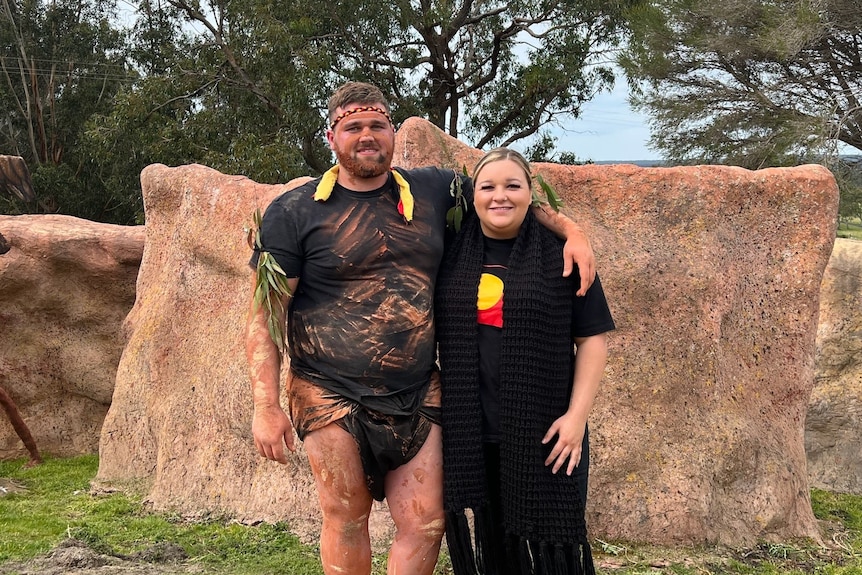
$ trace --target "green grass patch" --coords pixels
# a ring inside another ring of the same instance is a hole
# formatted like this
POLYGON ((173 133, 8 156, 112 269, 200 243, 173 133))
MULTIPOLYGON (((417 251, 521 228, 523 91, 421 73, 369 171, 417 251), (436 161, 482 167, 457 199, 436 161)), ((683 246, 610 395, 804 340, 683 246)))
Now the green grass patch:
MULTIPOLYGON (((89 487, 98 467, 97 456, 62 459, 47 458, 43 465, 25 469, 24 460, 0 462, 0 519, 0 573, 4 564, 27 562, 48 552, 68 537, 83 541, 95 552, 123 557, 168 543, 180 546, 188 557, 175 573, 182 573, 185 566, 207 574, 258 575, 318 575, 322 573, 316 547, 302 545, 284 524, 241 525, 224 518, 191 521, 178 516, 148 511, 140 496, 126 493, 95 493, 89 487)), ((816 489, 811 491, 812 507, 823 528, 823 545, 810 541, 759 544, 750 548, 672 548, 595 540, 592 547, 600 575, 862 575, 862 496, 836 494, 816 489)), ((373 575, 383 575, 386 571, 385 555, 374 555, 373 575)), ((435 574, 451 575, 450 562, 443 552, 435 574)))
POLYGON ((862 575, 862 496, 838 494, 816 489, 811 489, 812 509, 821 526, 823 544, 808 540, 778 543, 763 542, 749 548, 705 547, 694 548, 669 548, 596 540, 592 543, 599 574, 620 575, 862 575))
POLYGON ((0 462, 0 478, 10 479, 15 489, 0 498, 0 563, 25 561, 48 551, 68 537, 86 542, 94 551, 114 555, 128 555, 167 541, 180 545, 191 561, 206 566, 206 573, 271 574, 319 575, 321 571, 316 548, 299 544, 284 524, 251 526, 240 525, 227 520, 187 521, 179 517, 147 512, 140 497, 117 493, 94 495, 90 493, 89 484, 99 467, 96 455, 66 459, 47 459, 42 466, 23 468, 24 461, 0 462))
POLYGON ((840 238, 844 238, 862 240, 862 222, 858 219, 850 219, 846 220, 840 221, 838 225, 836 236, 840 238))

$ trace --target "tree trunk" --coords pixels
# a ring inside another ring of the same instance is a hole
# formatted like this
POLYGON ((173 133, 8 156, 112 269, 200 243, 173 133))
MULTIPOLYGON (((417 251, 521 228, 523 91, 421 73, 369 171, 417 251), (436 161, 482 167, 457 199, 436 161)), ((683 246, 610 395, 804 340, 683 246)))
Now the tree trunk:
POLYGON ((10 421, 17 434, 24 444, 30 455, 30 460, 27 465, 30 466, 41 464, 42 460, 35 442, 15 403, 3 387, 0 385, 0 402, 10 421))

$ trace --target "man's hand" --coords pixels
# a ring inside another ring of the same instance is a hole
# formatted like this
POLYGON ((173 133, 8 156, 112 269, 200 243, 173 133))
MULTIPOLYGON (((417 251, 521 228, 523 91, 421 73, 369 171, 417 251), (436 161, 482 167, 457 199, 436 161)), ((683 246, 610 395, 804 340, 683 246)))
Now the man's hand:
POLYGON ((540 223, 553 232, 560 238, 566 240, 563 251, 563 277, 569 277, 577 264, 580 276, 580 288, 575 295, 584 296, 596 277, 596 266, 595 257, 588 237, 581 227, 566 216, 543 205, 532 207, 533 212, 540 223))
POLYGON ((256 448, 259 454, 263 457, 283 464, 287 463, 284 447, 292 452, 296 451, 292 424, 282 408, 277 406, 262 408, 255 408, 252 426, 252 431, 256 448))
MULTIPOLYGON (((250 303, 246 329, 246 355, 251 383, 254 408, 252 431, 256 448, 261 456, 283 464, 287 463, 284 448, 285 444, 291 452, 295 452, 293 428, 289 419, 279 404, 279 383, 281 368, 281 351, 270 335, 268 324, 268 310, 262 305, 256 305, 253 297, 250 303)), ((280 315, 275 320, 284 325, 284 312, 287 308, 289 294, 281 294, 282 301, 276 310, 280 315)), ((299 278, 292 278, 288 280, 290 294, 295 292, 299 278)), ((251 273, 252 295, 257 285, 256 273, 251 273)))
POLYGON ((564 265, 563 276, 566 277, 570 276, 574 269, 576 264, 580 275, 580 288, 575 294, 579 296, 584 296, 595 279, 596 271, 596 263, 594 254, 588 238, 584 232, 579 229, 579 233, 569 233, 563 249, 563 261, 564 265))

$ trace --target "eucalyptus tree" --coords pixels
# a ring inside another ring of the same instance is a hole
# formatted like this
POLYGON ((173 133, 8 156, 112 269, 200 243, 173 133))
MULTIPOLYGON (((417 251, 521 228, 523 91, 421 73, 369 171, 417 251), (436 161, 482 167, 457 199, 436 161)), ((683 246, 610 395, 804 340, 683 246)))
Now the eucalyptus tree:
MULTIPOLYGON (((251 146, 268 149, 266 156, 298 171, 321 172, 332 160, 324 143, 322 111, 329 92, 347 78, 373 82, 391 95, 396 122, 415 115, 425 117, 448 133, 481 147, 507 144, 535 135, 546 148, 549 140, 543 129, 579 116, 582 104, 613 84, 610 53, 624 36, 622 12, 639 0, 532 1, 412 0, 349 2, 326 2, 251 0, 242 3, 189 0, 164 0, 184 16, 186 29, 195 31, 198 42, 192 49, 196 59, 198 113, 212 113, 213 106, 227 105, 219 111, 237 122, 232 152, 222 156, 225 161, 243 156, 236 169, 256 163, 251 146)), ((216 126, 221 121, 210 115, 209 120, 216 126)))
MULTIPOLYGON (((115 9, 113 0, 24 0, 19 2, 0 0, 0 109, 4 110, 0 128, 0 152, 22 156, 29 167, 41 208, 106 220, 127 218, 130 207, 127 201, 102 187, 97 174, 92 171, 80 144, 85 123, 91 115, 108 111, 112 107, 114 95, 133 78, 124 56, 124 35, 110 23, 115 9)), ((0 209, 13 213, 24 208, 6 202, 0 209)))
POLYGON ((812 160, 832 161, 840 143, 862 151, 862 5, 856 0, 652 0, 631 18, 633 37, 622 62, 635 90, 634 102, 651 118, 652 144, 671 160, 731 163, 753 168, 812 160))

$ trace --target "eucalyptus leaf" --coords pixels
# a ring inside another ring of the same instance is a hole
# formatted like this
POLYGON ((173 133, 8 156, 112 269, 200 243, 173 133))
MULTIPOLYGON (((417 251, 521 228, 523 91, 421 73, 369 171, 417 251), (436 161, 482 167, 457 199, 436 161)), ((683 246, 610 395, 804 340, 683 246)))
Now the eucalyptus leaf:
POLYGON ((262 249, 261 235, 262 217, 259 207, 253 214, 253 220, 256 226, 254 244, 260 252, 256 270, 256 276, 254 296, 254 307, 255 311, 262 305, 265 311, 268 329, 271 338, 280 351, 285 351, 285 338, 283 317, 285 312, 284 298, 292 295, 286 274, 272 254, 262 249))
POLYGON ((559 212, 560 208, 563 204, 562 200, 551 185, 545 181, 541 174, 537 174, 536 179, 544 194, 547 200, 548 205, 556 212, 559 212))
MULTIPOLYGON (((463 190, 461 177, 456 172, 450 185, 450 194, 455 200, 455 205, 446 212, 447 227, 455 230, 456 232, 460 231, 462 223, 467 207, 466 200, 463 195, 463 190)), ((462 170, 466 176, 466 167, 462 165, 462 170)))

